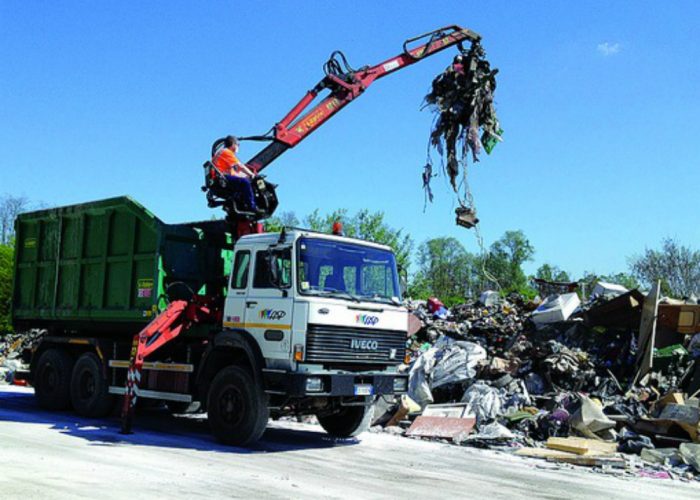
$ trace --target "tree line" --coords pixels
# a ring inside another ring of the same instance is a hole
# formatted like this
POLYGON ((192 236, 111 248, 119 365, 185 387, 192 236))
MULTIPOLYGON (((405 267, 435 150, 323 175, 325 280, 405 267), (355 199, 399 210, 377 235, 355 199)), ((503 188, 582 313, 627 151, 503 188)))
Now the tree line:
MULTIPOLYGON (((509 230, 481 252, 469 252, 458 239, 451 237, 435 237, 416 245, 410 234, 389 225, 381 211, 361 210, 353 214, 344 208, 322 213, 318 208, 300 220, 294 212, 283 212, 265 221, 265 229, 272 233, 284 227, 302 227, 321 232, 331 232, 334 222, 342 222, 345 235, 388 245, 394 250, 398 265, 408 272, 408 295, 416 300, 435 296, 450 305, 477 298, 482 291, 492 289, 505 293, 516 292, 528 297, 534 297, 537 293, 532 284, 532 277, 558 282, 578 282, 589 292, 598 280, 617 283, 629 288, 648 288, 659 279, 662 284, 662 293, 679 299, 700 293, 700 251, 684 245, 672 238, 663 239, 659 248, 646 248, 641 254, 629 257, 627 270, 601 276, 589 270, 579 277, 572 276, 556 264, 543 263, 531 277, 522 268, 534 260, 535 249, 522 230, 509 230)), ((10 330, 10 320, 14 243, 14 221, 17 215, 31 207, 27 198, 7 196, 0 198, 0 332, 10 330)))
POLYGON ((583 290, 590 291, 598 281, 617 283, 629 289, 638 288, 649 289, 657 280, 661 280, 662 293, 668 296, 682 298, 700 294, 700 251, 684 245, 672 238, 663 239, 659 248, 646 248, 642 253, 628 257, 628 269, 608 274, 600 274, 588 270, 576 278, 555 264, 543 263, 532 276, 523 270, 525 264, 534 260, 535 248, 522 230, 509 230, 479 253, 469 252, 459 240, 453 237, 438 237, 429 239, 416 246, 411 236, 402 229, 393 228, 386 223, 383 213, 363 210, 351 215, 345 208, 325 213, 316 210, 301 220, 292 212, 284 212, 266 222, 266 231, 277 231, 283 226, 298 226, 329 233, 335 221, 343 222, 346 235, 373 241, 391 246, 397 255, 397 263, 409 272, 408 295, 419 300, 435 295, 449 305, 478 297, 482 291, 489 289, 499 290, 503 293, 517 292, 527 297, 534 297, 537 293, 532 283, 532 277, 554 282, 578 282, 583 290))
POLYGON ((6 195, 0 198, 0 334, 7 331, 11 331, 11 304, 13 281, 14 243, 14 221, 18 214, 28 209, 29 205, 29 200, 24 197, 6 195))

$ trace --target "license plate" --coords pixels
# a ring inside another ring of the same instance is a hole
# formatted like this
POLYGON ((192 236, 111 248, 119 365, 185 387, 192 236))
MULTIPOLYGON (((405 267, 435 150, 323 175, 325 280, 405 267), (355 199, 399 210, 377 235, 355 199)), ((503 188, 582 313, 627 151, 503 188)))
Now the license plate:
POLYGON ((354 388, 354 395, 362 396, 366 396, 374 394, 373 393, 373 386, 369 384, 356 384, 354 388))

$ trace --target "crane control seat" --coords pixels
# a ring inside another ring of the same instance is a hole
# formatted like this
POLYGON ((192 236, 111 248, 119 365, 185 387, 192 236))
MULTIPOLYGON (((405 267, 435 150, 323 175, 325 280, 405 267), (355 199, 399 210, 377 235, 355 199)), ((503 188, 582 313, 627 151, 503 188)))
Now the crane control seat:
POLYGON ((267 181, 264 176, 257 176, 250 180, 258 212, 250 212, 241 198, 240 192, 233 187, 222 173, 215 167, 211 161, 207 161, 203 164, 204 172, 204 184, 201 189, 206 193, 207 203, 210 208, 221 206, 232 219, 239 220, 255 221, 271 217, 278 206, 278 201, 276 193, 276 185, 267 181))

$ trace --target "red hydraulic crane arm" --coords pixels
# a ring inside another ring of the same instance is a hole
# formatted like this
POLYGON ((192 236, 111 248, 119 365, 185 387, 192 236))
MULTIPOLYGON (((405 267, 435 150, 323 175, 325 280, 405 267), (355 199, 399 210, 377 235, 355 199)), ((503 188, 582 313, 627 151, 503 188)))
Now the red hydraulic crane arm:
POLYGON ((406 40, 403 46, 404 52, 371 67, 367 66, 356 70, 351 70, 342 54, 338 52, 334 53, 325 67, 326 76, 296 104, 288 114, 272 128, 271 143, 246 163, 259 172, 272 162, 286 150, 295 146, 361 94, 375 81, 454 45, 461 47, 463 41, 478 42, 481 37, 473 31, 456 26, 449 26, 406 40), (317 104, 307 111, 308 107, 314 102, 320 93, 326 89, 331 92, 317 104), (407 45, 427 38, 428 42, 409 50, 407 45), (345 66, 345 72, 341 68, 341 61, 345 66))
POLYGON ((125 394, 122 405, 122 433, 130 434, 136 400, 138 396, 142 370, 146 357, 166 344, 172 341, 196 323, 206 323, 219 324, 221 320, 221 304, 219 298, 195 295, 191 300, 176 300, 170 303, 167 308, 154 319, 140 332, 136 335, 133 340, 127 377, 125 394))

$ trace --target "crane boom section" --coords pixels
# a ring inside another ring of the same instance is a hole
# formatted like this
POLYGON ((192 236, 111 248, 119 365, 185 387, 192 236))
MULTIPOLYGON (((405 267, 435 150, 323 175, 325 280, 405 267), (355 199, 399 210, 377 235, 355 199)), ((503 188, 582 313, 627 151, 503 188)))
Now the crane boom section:
POLYGON ((456 26, 448 26, 404 41, 404 52, 373 66, 367 66, 354 71, 350 69, 343 55, 337 52, 326 65, 326 76, 296 104, 284 118, 272 128, 271 143, 254 156, 247 164, 259 173, 286 150, 295 146, 361 94, 375 81, 454 45, 461 47, 462 41, 478 42, 481 37, 473 31, 456 26), (314 102, 322 91, 331 91, 314 106, 307 110, 314 102), (337 53, 346 66, 346 71, 341 71, 339 61, 333 59, 337 53), (428 41, 414 48, 408 48, 409 44, 426 39, 427 37, 428 41))

